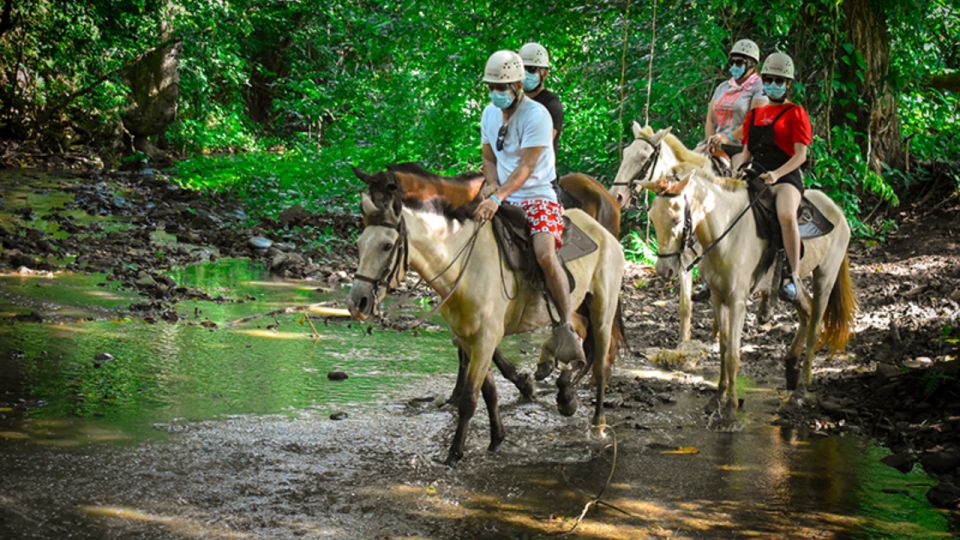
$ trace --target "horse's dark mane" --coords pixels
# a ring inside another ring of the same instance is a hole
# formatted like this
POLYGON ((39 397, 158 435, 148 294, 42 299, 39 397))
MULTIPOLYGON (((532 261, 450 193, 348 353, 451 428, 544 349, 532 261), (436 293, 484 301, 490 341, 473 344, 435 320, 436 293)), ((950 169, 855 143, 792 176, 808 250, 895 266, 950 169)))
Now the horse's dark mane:
MULTIPOLYGON (((415 196, 401 193, 401 198, 403 205, 413 210, 437 214, 453 220, 462 221, 472 218, 473 213, 479 198, 460 206, 452 206, 449 201, 439 198, 432 198, 425 200, 415 196)), ((463 173, 455 176, 441 176, 427 170, 418 163, 413 162, 388 165, 387 168, 390 173, 402 173, 414 175, 426 183, 437 184, 442 182, 459 183, 465 183, 469 181, 474 181, 483 174, 476 172, 463 173)))
POLYGON ((387 166, 388 171, 415 174, 429 180, 443 180, 455 182, 460 182, 472 180, 482 175, 482 173, 470 171, 453 176, 441 176, 427 170, 417 162, 405 162, 407 163, 393 164, 387 166))

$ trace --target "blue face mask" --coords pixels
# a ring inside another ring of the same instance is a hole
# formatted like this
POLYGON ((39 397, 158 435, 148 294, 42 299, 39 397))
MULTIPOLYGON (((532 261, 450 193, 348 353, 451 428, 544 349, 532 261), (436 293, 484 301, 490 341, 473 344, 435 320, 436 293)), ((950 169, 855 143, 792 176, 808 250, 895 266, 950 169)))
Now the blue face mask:
POLYGON ((489 96, 492 103, 497 107, 503 109, 509 108, 514 101, 514 96, 508 91, 490 91, 489 96))
POLYGON ((523 82, 523 87, 525 91, 533 91, 538 87, 540 83, 540 79, 539 74, 535 72, 534 73, 526 72, 523 82))
POLYGON ((746 70, 745 66, 741 65, 732 65, 729 69, 729 73, 731 74, 734 79, 738 80, 742 77, 746 70))
POLYGON ((763 85, 763 90, 765 95, 774 100, 779 100, 785 95, 786 91, 786 85, 784 84, 769 83, 763 85))

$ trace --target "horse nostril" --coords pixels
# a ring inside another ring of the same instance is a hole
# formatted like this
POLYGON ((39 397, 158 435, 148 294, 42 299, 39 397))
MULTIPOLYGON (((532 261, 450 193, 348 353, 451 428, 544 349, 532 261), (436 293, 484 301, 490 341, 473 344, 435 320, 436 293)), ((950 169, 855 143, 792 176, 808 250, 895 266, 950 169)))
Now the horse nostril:
POLYGON ((360 300, 357 306, 357 310, 361 313, 365 313, 367 308, 368 300, 369 299, 365 296, 360 299, 360 300))

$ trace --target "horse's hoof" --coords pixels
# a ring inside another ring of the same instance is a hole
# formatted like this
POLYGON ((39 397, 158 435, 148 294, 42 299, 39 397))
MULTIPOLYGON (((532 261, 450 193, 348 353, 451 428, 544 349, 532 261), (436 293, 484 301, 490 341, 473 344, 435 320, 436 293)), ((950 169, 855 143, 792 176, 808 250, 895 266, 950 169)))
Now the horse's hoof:
POLYGON ((516 386, 517 386, 523 400, 529 402, 534 401, 535 388, 531 376, 526 373, 522 373, 516 386))
POLYGON ((546 361, 538 364, 535 372, 534 377, 536 381, 542 381, 548 377, 553 371, 554 367, 552 361, 546 361))
POLYGON ((462 453, 456 453, 451 451, 443 462, 444 465, 451 468, 455 468, 459 462, 462 458, 462 453))
POLYGON ((720 400, 718 396, 713 396, 707 403, 704 407, 704 414, 708 415, 712 415, 716 413, 720 408, 720 400))
POLYGON ((557 402, 558 410, 561 415, 569 417, 576 413, 578 406, 578 400, 575 392, 572 387, 564 387, 559 390, 557 396, 557 402))
POLYGON ((725 407, 721 407, 709 416, 707 423, 708 429, 720 432, 726 432, 730 433, 744 431, 745 425, 736 417, 736 413, 725 407))
POLYGON ((503 437, 500 437, 499 440, 491 441, 487 449, 487 452, 494 453, 498 452, 504 439, 503 437))

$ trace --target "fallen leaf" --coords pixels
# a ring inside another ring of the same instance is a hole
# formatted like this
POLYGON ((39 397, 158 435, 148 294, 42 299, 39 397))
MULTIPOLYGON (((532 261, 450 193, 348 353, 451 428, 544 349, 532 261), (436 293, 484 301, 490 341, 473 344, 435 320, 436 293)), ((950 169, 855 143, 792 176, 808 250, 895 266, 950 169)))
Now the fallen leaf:
POLYGON ((699 454, 699 449, 695 447, 677 447, 679 448, 668 450, 664 450, 660 452, 663 455, 692 455, 699 454))

